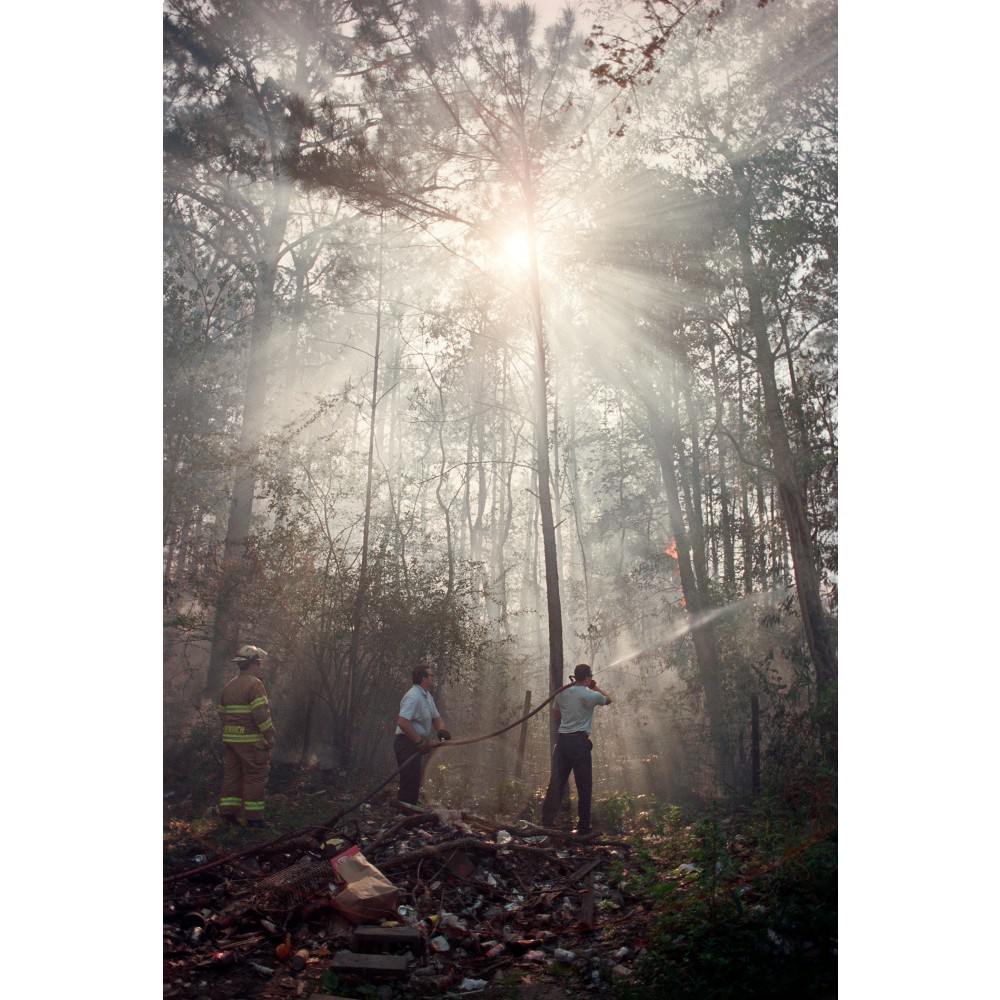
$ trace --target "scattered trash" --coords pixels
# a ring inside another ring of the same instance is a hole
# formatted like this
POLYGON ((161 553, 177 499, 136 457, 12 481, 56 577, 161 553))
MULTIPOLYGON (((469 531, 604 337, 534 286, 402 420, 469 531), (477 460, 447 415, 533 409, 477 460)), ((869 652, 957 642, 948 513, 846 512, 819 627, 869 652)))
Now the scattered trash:
POLYGON ((330 897, 332 905, 354 923, 361 923, 389 916, 397 910, 399 891, 359 850, 356 845, 329 860, 337 882, 344 886, 330 897))
POLYGON ((467 931, 469 926, 453 913, 442 910, 439 916, 439 925, 441 929, 451 929, 461 931, 467 931))
MULTIPOLYGON (((237 995, 247 973, 270 978, 281 972, 273 985, 299 994, 353 992, 367 984, 389 997, 406 981, 417 995, 483 991, 501 970, 524 968, 539 976, 553 960, 573 969, 581 987, 597 987, 606 977, 630 974, 621 962, 633 953, 613 927, 629 923, 628 905, 620 891, 594 879, 594 872, 622 853, 598 841, 583 844, 558 835, 532 835, 537 829, 523 821, 507 828, 456 810, 424 810, 411 814, 381 820, 372 814, 342 831, 328 830, 276 841, 231 857, 219 856, 209 865, 188 854, 186 865, 202 867, 166 878, 164 906, 165 996, 186 994, 187 985, 206 974, 221 981, 217 995, 237 995), (624 910, 613 914, 595 904, 615 892, 624 910), (604 928, 611 931, 605 946, 600 939, 604 928)), ((216 995, 209 977, 204 995, 216 995)), ((643 910, 637 899, 632 912, 643 910)))
POLYGON ((459 849, 442 849, 440 853, 450 872, 460 879, 467 879, 475 873, 477 866, 475 861, 465 852, 459 849))

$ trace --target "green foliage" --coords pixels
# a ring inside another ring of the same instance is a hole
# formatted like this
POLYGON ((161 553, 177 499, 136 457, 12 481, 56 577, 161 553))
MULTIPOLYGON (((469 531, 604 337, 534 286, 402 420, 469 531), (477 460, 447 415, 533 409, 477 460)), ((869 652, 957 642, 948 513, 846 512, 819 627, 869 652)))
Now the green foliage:
POLYGON ((519 1000, 522 995, 521 982, 521 977, 516 971, 507 971, 501 975, 499 983, 499 997, 503 1000, 519 1000))
MULTIPOLYGON (((369 563, 357 670, 353 676, 354 708, 348 716, 344 702, 359 578, 348 554, 332 544, 323 527, 301 514, 302 497, 282 493, 285 517, 264 527, 248 541, 245 557, 232 573, 243 632, 264 648, 281 668, 265 679, 276 715, 281 753, 306 759, 350 739, 356 743, 378 734, 378 721, 394 717, 413 665, 426 659, 439 664, 439 682, 444 685, 467 679, 478 652, 487 645, 491 632, 476 614, 477 596, 471 576, 456 575, 450 594, 440 584, 447 574, 439 561, 411 557, 400 572, 401 561, 390 548, 375 549, 369 563), (309 720, 307 726, 282 727, 281 720, 290 716, 309 720)), ((205 564, 186 581, 201 607, 211 607, 219 593, 222 568, 218 562, 205 564)), ((268 491, 280 488, 277 480, 268 480, 268 491)), ((359 743, 362 754, 370 749, 359 743)))
POLYGON ((599 828, 608 832, 624 833, 637 828, 657 828, 663 824, 674 807, 667 806, 659 802, 655 796, 642 794, 636 795, 623 790, 594 800, 592 808, 593 821, 599 828))
POLYGON ((523 780, 515 778, 506 778, 495 785, 490 789, 485 798, 484 803, 488 815, 508 816, 513 814, 521 809, 527 796, 526 786, 523 780))
POLYGON ((664 996, 731 1000, 760 997, 832 997, 836 995, 837 855, 833 832, 803 822, 801 811, 768 797, 747 814, 728 815, 716 804, 682 828, 673 816, 673 829, 642 838, 630 863, 621 863, 613 873, 625 889, 650 901, 654 915, 647 952, 636 969, 635 981, 619 986, 620 1000, 652 1000, 664 996))
POLYGON ((207 700, 194 709, 187 706, 166 706, 164 716, 164 791, 189 799, 188 812, 197 814, 217 799, 222 770, 221 734, 218 714, 214 704, 207 700))

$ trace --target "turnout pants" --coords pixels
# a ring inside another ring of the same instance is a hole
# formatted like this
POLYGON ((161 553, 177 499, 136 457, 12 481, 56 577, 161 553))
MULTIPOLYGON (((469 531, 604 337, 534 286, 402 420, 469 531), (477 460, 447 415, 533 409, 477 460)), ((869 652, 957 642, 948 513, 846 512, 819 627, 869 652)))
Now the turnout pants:
POLYGON ((238 816, 245 811, 246 819, 264 819, 265 793, 271 750, 265 743, 224 743, 224 770, 219 802, 219 814, 238 816))
POLYGON ((550 827, 554 824, 570 774, 574 777, 578 801, 579 829, 589 830, 591 825, 591 810, 593 783, 592 772, 592 742, 585 732, 558 734, 552 758, 551 778, 542 807, 542 825, 550 827))

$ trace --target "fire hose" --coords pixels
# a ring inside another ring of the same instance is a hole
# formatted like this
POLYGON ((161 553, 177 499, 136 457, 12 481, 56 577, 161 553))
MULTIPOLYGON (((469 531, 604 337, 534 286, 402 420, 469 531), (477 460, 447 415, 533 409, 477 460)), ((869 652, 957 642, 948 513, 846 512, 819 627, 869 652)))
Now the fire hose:
MULTIPOLYGON (((325 823, 302 828, 283 835, 270 843, 255 846, 202 864, 184 872, 165 877, 163 881, 167 884, 210 870, 222 864, 233 861, 306 835, 322 834, 332 830, 336 823, 368 802, 391 782, 412 760, 429 751, 422 747, 365 796, 338 813, 325 823)), ((525 723, 554 700, 556 696, 573 684, 567 684, 557 690, 528 714, 496 731, 482 736, 464 740, 441 741, 430 749, 465 747, 495 738, 525 723)))

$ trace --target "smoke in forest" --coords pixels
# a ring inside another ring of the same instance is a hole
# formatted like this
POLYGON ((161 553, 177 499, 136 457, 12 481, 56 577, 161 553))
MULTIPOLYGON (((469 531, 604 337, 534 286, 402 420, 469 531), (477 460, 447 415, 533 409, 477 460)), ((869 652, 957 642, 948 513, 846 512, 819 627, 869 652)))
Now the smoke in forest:
MULTIPOLYGON (((564 22, 550 3, 534 27, 512 6, 166 2, 164 88, 164 683, 169 701, 192 711, 217 695, 231 647, 256 641, 272 654, 271 694, 285 761, 370 775, 391 770, 391 725, 414 663, 436 664, 450 726, 472 737, 514 721, 549 696, 551 629, 561 628, 565 674, 587 661, 615 694, 615 705, 595 713, 598 787, 665 799, 745 787, 749 739, 766 739, 787 708, 815 703, 835 668, 837 595, 836 5, 729 3, 708 28, 701 6, 651 48, 655 23, 640 17, 564 22), (763 706, 764 732, 750 734, 750 704, 763 706)), ((548 779, 548 713, 456 760, 436 754, 435 790, 456 795, 479 775, 499 795, 531 797, 548 779)))

